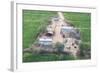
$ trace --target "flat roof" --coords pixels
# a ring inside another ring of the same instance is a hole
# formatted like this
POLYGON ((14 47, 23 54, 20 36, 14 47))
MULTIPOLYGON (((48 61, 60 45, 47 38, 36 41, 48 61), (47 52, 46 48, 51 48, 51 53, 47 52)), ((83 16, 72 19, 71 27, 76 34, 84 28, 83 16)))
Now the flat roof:
POLYGON ((63 26, 60 28, 65 29, 73 29, 73 27, 67 26, 63 26))
POLYGON ((39 41, 53 41, 52 38, 39 38, 39 41))

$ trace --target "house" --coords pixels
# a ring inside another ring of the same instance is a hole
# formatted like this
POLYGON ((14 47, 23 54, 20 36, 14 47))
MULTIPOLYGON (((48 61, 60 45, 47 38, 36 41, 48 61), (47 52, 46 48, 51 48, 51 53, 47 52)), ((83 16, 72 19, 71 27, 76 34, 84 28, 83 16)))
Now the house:
POLYGON ((80 34, 79 30, 75 29, 74 27, 63 25, 61 28, 61 33, 63 37, 64 37, 77 38, 75 39, 80 40, 80 34))
POLYGON ((66 38, 64 37, 69 37, 69 33, 72 32, 73 32, 73 27, 68 26, 64 25, 62 25, 61 30, 60 32, 63 37, 66 38))
POLYGON ((74 28, 70 26, 62 25, 61 30, 62 33, 70 32, 74 32, 73 31, 74 28))
POLYGON ((52 45, 52 43, 53 39, 49 37, 45 36, 43 36, 39 38, 39 44, 42 45, 46 46, 47 45, 52 45))

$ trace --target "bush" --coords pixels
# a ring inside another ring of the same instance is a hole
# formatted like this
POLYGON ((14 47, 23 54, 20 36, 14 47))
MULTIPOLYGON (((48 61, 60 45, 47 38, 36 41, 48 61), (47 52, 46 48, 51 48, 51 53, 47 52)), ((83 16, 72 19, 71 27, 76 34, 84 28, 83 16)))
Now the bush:
POLYGON ((55 45, 55 50, 56 48, 58 52, 62 52, 64 48, 64 44, 57 42, 55 45))
POLYGON ((84 43, 80 44, 80 58, 83 59, 90 59, 91 57, 91 53, 90 44, 82 44, 84 43))

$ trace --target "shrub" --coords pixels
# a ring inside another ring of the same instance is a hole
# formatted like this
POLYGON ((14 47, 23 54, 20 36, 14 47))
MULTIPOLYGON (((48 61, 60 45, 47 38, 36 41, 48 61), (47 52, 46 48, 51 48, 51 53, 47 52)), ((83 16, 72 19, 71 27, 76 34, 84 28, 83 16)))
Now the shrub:
POLYGON ((64 48, 64 44, 57 42, 55 45, 55 50, 56 48, 58 52, 62 52, 64 48))
POLYGON ((80 43, 80 58, 84 59, 88 59, 91 58, 91 51, 90 46, 91 45, 87 44, 82 43, 81 45, 80 43))

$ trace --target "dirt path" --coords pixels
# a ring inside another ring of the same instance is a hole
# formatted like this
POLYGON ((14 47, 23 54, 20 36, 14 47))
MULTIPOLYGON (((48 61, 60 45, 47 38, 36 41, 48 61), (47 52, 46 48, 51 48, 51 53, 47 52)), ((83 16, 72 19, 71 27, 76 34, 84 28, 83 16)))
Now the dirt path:
POLYGON ((64 20, 64 16, 63 16, 62 12, 58 12, 58 15, 61 20, 64 20))
POLYGON ((55 35, 53 37, 53 43, 55 43, 59 42, 63 43, 63 39, 64 40, 61 34, 60 35, 61 28, 64 22, 63 23, 64 18, 63 14, 60 12, 58 12, 58 15, 60 19, 58 20, 60 21, 57 21, 54 23, 52 25, 54 29, 55 35))
POLYGON ((55 35, 53 37, 53 43, 59 42, 63 42, 63 38, 60 33, 61 29, 61 22, 57 23, 59 24, 56 24, 55 30, 53 31, 55 31, 55 35))

